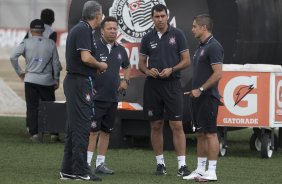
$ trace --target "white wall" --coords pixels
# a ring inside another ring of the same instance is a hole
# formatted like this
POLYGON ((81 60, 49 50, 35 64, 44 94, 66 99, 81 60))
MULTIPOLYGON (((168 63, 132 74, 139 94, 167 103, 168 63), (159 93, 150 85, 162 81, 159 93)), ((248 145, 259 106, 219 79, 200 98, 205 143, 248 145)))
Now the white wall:
POLYGON ((67 26, 67 20, 68 12, 67 14, 68 6, 68 0, 0 0, 0 28, 28 28, 31 21, 36 18, 40 18, 40 13, 42 9, 49 8, 54 10, 55 14, 55 21, 53 27, 57 30, 66 30, 67 26))
POLYGON ((66 33, 65 32, 67 29, 68 4, 69 0, 0 0, 0 59, 8 59, 14 48, 21 42, 25 35, 31 21, 36 18, 40 18, 40 14, 42 9, 49 8, 54 10, 55 14, 55 21, 53 27, 58 33, 58 42, 57 42, 59 54, 61 58, 61 61, 64 61, 64 57, 66 33))

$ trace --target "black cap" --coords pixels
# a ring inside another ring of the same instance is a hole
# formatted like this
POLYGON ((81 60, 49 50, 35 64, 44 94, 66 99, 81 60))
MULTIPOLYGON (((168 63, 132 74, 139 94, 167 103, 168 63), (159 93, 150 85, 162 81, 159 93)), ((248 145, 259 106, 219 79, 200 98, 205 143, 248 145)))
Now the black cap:
POLYGON ((33 20, 30 24, 30 29, 40 30, 44 31, 45 27, 44 29, 44 24, 40 19, 37 19, 33 20))

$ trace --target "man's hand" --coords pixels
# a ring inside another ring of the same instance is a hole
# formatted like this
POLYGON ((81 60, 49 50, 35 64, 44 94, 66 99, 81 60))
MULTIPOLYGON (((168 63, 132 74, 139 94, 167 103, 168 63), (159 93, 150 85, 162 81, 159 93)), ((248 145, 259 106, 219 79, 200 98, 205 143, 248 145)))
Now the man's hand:
POLYGON ((25 75, 25 73, 21 73, 19 76, 19 78, 22 80, 20 81, 24 81, 25 75))
POLYGON ((58 80, 57 82, 54 86, 54 89, 57 90, 59 88, 60 84, 60 82, 58 80))
POLYGON ((193 89, 190 94, 191 97, 198 98, 201 94, 202 92, 198 89, 193 89))
POLYGON ((118 88, 118 91, 126 90, 128 88, 128 84, 127 84, 126 80, 122 80, 121 79, 120 84, 118 88))
POLYGON ((171 68, 166 68, 162 70, 161 73, 159 73, 160 78, 165 78, 169 77, 172 73, 173 69, 171 68))
POLYGON ((157 69, 156 68, 152 68, 149 70, 150 69, 146 70, 146 73, 144 73, 148 76, 152 76, 150 77, 157 78, 159 75, 159 73, 157 69))
POLYGON ((98 70, 100 73, 104 73, 106 70, 108 66, 107 63, 103 62, 99 62, 99 65, 98 70))

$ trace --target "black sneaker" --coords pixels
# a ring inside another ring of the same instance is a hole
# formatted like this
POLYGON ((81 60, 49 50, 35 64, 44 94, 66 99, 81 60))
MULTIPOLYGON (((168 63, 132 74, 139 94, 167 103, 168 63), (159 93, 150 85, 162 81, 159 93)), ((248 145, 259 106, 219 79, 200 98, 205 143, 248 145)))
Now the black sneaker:
POLYGON ((52 143, 60 142, 61 141, 58 135, 52 135, 51 134, 50 139, 52 143))
POLYGON ((166 175, 167 174, 166 170, 166 166, 165 168, 164 164, 158 164, 157 167, 155 174, 159 176, 166 175))
POLYGON ((182 177, 190 175, 191 172, 189 171, 187 166, 185 164, 184 166, 180 166, 182 167, 178 170, 177 175, 178 176, 182 176, 182 177))
POLYGON ((103 163, 101 163, 95 170, 96 175, 97 174, 101 174, 112 175, 114 174, 114 171, 110 169, 103 163))
POLYGON ((66 173, 60 172, 60 179, 62 180, 75 179, 76 179, 76 176, 72 174, 68 174, 66 173))
POLYGON ((87 174, 82 176, 80 175, 76 175, 76 180, 80 180, 93 181, 102 181, 102 179, 101 178, 96 176, 97 175, 91 174, 87 174))

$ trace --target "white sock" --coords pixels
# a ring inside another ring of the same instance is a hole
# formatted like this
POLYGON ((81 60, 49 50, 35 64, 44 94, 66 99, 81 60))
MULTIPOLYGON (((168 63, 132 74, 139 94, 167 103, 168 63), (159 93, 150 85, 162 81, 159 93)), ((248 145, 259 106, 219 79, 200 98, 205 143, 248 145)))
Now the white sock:
POLYGON ((105 163, 105 156, 101 155, 97 155, 96 163, 96 167, 97 167, 103 163, 105 163))
POLYGON ((198 157, 197 169, 195 169, 199 172, 205 172, 206 168, 207 157, 198 157))
POLYGON ((216 171, 217 161, 218 160, 209 160, 208 172, 209 171, 215 172, 216 171))
POLYGON ((181 167, 186 165, 186 156, 177 156, 178 164, 178 169, 182 168, 181 167))
POLYGON ((87 151, 87 162, 90 167, 92 159, 93 155, 93 152, 89 151, 87 151))
POLYGON ((164 156, 163 154, 161 155, 156 156, 157 165, 158 164, 163 164, 165 167, 164 156))

